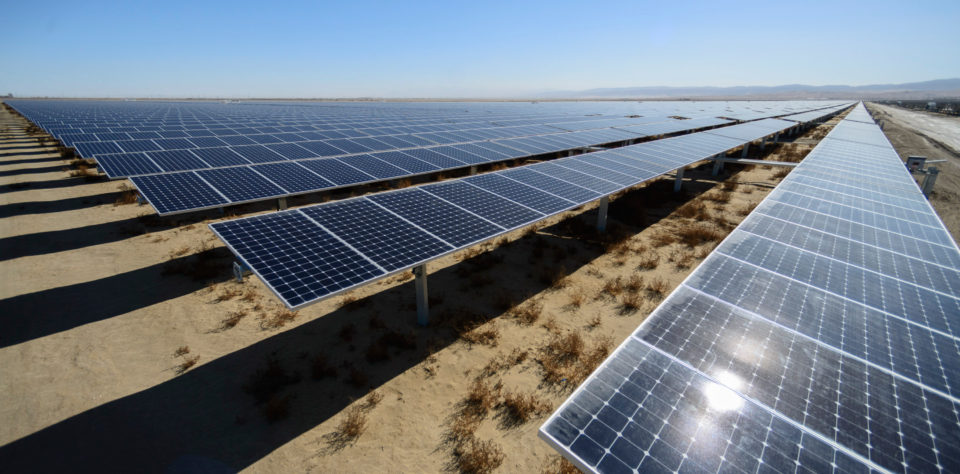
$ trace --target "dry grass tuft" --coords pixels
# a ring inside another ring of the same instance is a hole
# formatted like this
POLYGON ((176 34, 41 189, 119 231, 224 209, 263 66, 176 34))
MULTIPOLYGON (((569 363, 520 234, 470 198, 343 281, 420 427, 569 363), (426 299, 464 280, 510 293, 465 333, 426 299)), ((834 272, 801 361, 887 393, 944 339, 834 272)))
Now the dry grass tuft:
POLYGON ((326 356, 322 354, 318 354, 311 360, 311 375, 314 380, 321 380, 325 378, 335 378, 337 375, 337 371, 335 367, 329 365, 326 356))
POLYGON ((541 472, 543 474, 582 474, 582 472, 571 462, 561 456, 552 456, 545 464, 541 472))
POLYGON ((474 474, 484 474, 492 472, 502 464, 504 458, 504 454, 502 448, 492 441, 480 441, 474 438, 472 438, 467 441, 458 444, 454 449, 454 455, 456 462, 456 467, 460 472, 474 474))
POLYGON ((648 295, 649 295, 658 299, 662 298, 668 290, 669 286, 667 282, 661 278, 655 278, 647 283, 646 288, 648 295))
POLYGON ((136 203, 138 200, 138 192, 134 189, 123 189, 127 187, 125 184, 121 189, 121 192, 118 196, 114 202, 114 206, 126 205, 136 203))
POLYGON ((484 325, 478 325, 464 331, 460 332, 460 338, 466 342, 473 344, 477 344, 486 345, 491 347, 495 347, 499 344, 500 333, 498 328, 494 323, 490 323, 485 328, 484 325))
POLYGON ((517 426, 525 423, 536 417, 542 416, 548 413, 553 409, 552 405, 533 393, 515 393, 507 392, 503 398, 502 406, 503 408, 504 424, 510 426, 517 426))
POLYGON ((642 307, 643 303, 643 299, 639 293, 626 293, 621 297, 620 302, 622 309, 623 313, 630 313, 634 312, 642 307))
POLYGON ((596 314, 588 321, 587 326, 590 329, 594 329, 601 326, 602 322, 602 320, 600 314, 596 314))
POLYGON ((477 376, 478 379, 490 377, 495 375, 501 371, 522 363, 528 358, 528 351, 515 348, 508 354, 499 354, 491 359, 480 371, 477 376))
POLYGON ((726 190, 722 190, 718 191, 715 190, 708 193, 704 194, 703 199, 709 200, 718 203, 728 203, 732 198, 732 192, 726 190))
POLYGON ((540 360, 543 371, 543 379, 546 384, 557 385, 567 389, 577 386, 584 380, 609 353, 613 342, 608 338, 598 338, 593 345, 588 347, 579 334, 570 332, 565 335, 557 335, 545 346, 541 349, 542 355, 540 360))
POLYGON ((682 249, 676 249, 671 255, 669 259, 674 264, 677 269, 682 270, 690 268, 693 262, 694 258, 694 253, 688 250, 682 249))
POLYGON ((383 395, 375 390, 371 390, 364 400, 363 409, 368 411, 377 406, 383 399, 383 395))
POLYGON ((543 308, 542 302, 538 301, 532 301, 522 305, 514 307, 510 314, 522 325, 529 326, 536 322, 542 314, 543 308))
POLYGON ((735 192, 739 187, 740 183, 735 181, 725 181, 722 185, 722 190, 724 191, 735 192))
POLYGON ((614 297, 616 297, 624 291, 622 277, 618 277, 611 279, 607 280, 604 284, 598 297, 602 297, 604 295, 608 295, 614 297))
POLYGON ((365 431, 367 424, 367 416, 361 405, 354 405, 347 410, 344 417, 337 426, 333 439, 338 446, 344 446, 353 442, 365 431))
POLYGON ((214 301, 220 303, 221 302, 230 300, 243 294, 242 288, 234 287, 230 287, 224 288, 214 301))
POLYGON ((630 277, 624 285, 624 289, 629 293, 636 293, 640 291, 643 287, 644 283, 644 278, 638 275, 634 274, 630 276, 630 277))
POLYGON ((653 252, 650 252, 645 255, 641 256, 637 261, 637 270, 651 270, 655 269, 659 265, 660 259, 659 255, 653 252))
POLYGON ((558 290, 566 287, 569 283, 569 279, 567 278, 565 270, 561 267, 557 266, 558 267, 546 268, 540 273, 539 281, 550 289, 553 290, 558 290))
POLYGON ((695 219, 699 220, 704 219, 708 215, 705 203, 701 200, 695 200, 686 203, 675 210, 674 214, 680 217, 695 219))
POLYGON ((578 288, 569 294, 569 305, 576 308, 580 308, 585 301, 586 295, 582 288, 578 288))
POLYGON ((238 324, 248 313, 244 310, 240 310, 229 313, 228 316, 221 321, 221 326, 217 329, 220 331, 224 331, 232 328, 238 325, 238 324))
POLYGON ((291 311, 285 308, 281 308, 269 315, 263 314, 261 316, 261 320, 260 325, 262 329, 267 330, 278 329, 293 321, 298 315, 296 311, 291 311))
POLYGON ((653 234, 650 238, 652 244, 657 248, 666 246, 677 242, 677 236, 671 231, 667 229, 664 229, 653 234))
POLYGON ((483 416, 497 404, 500 398, 501 384, 491 386, 479 379, 474 381, 467 395, 462 402, 462 411, 469 414, 479 416, 483 416))
POLYGON ((677 231, 676 235, 679 241, 689 247, 695 247, 704 243, 717 242, 723 239, 725 233, 709 225, 701 223, 696 223, 690 225, 684 226, 677 231))
POLYGON ((197 364, 199 360, 200 356, 195 356, 190 358, 186 358, 183 362, 175 367, 175 371, 176 375, 180 375, 184 373, 197 364))
POLYGON ((174 357, 179 357, 190 353, 190 348, 187 346, 181 346, 174 351, 174 357))
POLYGON ((774 179, 780 179, 784 178, 790 173, 791 169, 792 168, 788 168, 784 167, 776 171, 773 176, 774 179))

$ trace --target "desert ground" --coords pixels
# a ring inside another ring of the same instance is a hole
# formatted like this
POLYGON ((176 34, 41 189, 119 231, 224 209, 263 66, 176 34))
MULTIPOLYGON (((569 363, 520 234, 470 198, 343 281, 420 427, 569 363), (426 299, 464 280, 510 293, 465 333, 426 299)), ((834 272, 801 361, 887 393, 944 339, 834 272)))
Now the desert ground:
POLYGON ((883 122, 884 132, 900 156, 904 161, 909 156, 925 156, 931 160, 947 160, 947 162, 932 164, 941 171, 929 200, 950 232, 955 241, 960 241, 960 118, 872 103, 867 103, 868 108, 878 122, 883 122))
MULTIPOLYGON (((256 277, 233 280, 230 254, 205 225, 219 219, 270 211, 266 205, 162 219, 148 206, 139 206, 124 183, 92 176, 69 160, 24 121, 4 110, 0 112, 0 446, 0 465, 10 472, 59 470, 253 472, 436 472, 440 471, 559 472, 573 469, 535 435, 541 423, 576 387, 787 173, 783 168, 730 165, 716 178, 708 162, 685 174, 684 190, 674 194, 672 175, 639 187, 612 200, 607 233, 595 232, 596 209, 588 206, 430 264, 431 326, 416 326, 413 275, 402 274, 295 312, 286 311, 256 277)), ((835 118, 791 142, 751 148, 751 158, 798 161, 834 125, 835 118)))

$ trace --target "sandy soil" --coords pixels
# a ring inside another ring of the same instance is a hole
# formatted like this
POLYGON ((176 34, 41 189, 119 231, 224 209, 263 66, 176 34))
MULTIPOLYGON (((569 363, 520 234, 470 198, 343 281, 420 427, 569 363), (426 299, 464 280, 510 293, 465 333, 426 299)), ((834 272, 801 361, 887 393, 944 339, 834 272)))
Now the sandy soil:
MULTIPOLYGON (((156 219, 149 207, 125 203, 124 183, 70 176, 72 165, 25 131, 26 122, 0 110, 0 426, 0 465, 12 471, 92 470, 147 471, 186 469, 262 472, 432 472, 457 469, 483 446, 470 441, 490 442, 480 465, 494 466, 501 452, 500 472, 557 471, 560 457, 535 435, 540 423, 607 352, 631 333, 641 321, 783 177, 781 170, 731 165, 717 178, 711 177, 709 163, 686 173, 685 191, 673 194, 671 178, 648 184, 611 202, 609 231, 601 236, 592 231, 597 211, 589 206, 481 247, 429 264, 432 326, 416 328, 412 276, 401 275, 290 315, 254 276, 237 283, 231 279, 230 255, 204 224, 222 217, 215 213, 178 219, 156 219), (366 422, 358 437, 349 432, 366 422), (686 234, 689 245, 676 240, 686 234)), ((754 157, 800 156, 824 135, 830 124, 809 131, 797 144, 768 146, 765 155, 751 146, 754 157)), ((267 212, 267 207, 246 206, 243 213, 267 212)))
POLYGON ((884 121, 884 132, 904 162, 908 156, 925 156, 929 159, 944 159, 948 162, 933 164, 941 171, 929 200, 955 240, 960 242, 960 118, 915 111, 872 103, 868 103, 867 107, 878 121, 884 121))

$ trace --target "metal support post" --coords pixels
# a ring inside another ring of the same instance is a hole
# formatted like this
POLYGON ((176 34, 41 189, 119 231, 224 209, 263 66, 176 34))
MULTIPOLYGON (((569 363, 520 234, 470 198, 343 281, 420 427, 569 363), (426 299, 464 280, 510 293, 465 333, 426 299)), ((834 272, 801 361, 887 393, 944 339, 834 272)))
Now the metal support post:
POLYGON ((277 203, 277 210, 279 211, 288 209, 287 208, 287 199, 284 197, 280 198, 278 198, 277 203))
POLYGON ((926 169, 926 174, 923 180, 921 188, 924 196, 929 198, 930 192, 931 194, 940 170, 936 167, 930 167, 926 169))
POLYGON ((477 172, 477 168, 475 165, 469 167, 469 175, 475 175, 477 172))
POLYGON ((745 158, 748 155, 750 143, 748 143, 743 146, 743 147, 741 155, 741 158, 745 158))
POLYGON ((727 153, 720 153, 713 158, 715 159, 712 174, 712 176, 718 176, 719 172, 723 169, 723 161, 719 158, 724 158, 727 153))
POLYGON ((674 187, 674 192, 679 192, 681 189, 682 185, 682 181, 684 173, 685 167, 682 167, 677 170, 674 187))
POLYGON ((761 139, 761 141, 760 148, 762 152, 765 148, 766 142, 767 142, 767 138, 765 137, 761 139))
POLYGON ((605 232, 608 210, 609 200, 609 196, 603 196, 600 200, 598 211, 598 216, 596 226, 598 233, 602 233, 605 232))
POLYGON ((244 274, 250 270, 250 268, 244 264, 238 261, 234 261, 232 267, 233 274, 236 279, 238 283, 242 283, 244 274))
POLYGON ((416 297, 417 315, 417 323, 421 326, 427 326, 429 322, 428 291, 426 263, 413 268, 413 272, 415 276, 416 297))
POLYGON ((778 143, 779 139, 780 132, 776 132, 773 139, 773 143, 778 143))

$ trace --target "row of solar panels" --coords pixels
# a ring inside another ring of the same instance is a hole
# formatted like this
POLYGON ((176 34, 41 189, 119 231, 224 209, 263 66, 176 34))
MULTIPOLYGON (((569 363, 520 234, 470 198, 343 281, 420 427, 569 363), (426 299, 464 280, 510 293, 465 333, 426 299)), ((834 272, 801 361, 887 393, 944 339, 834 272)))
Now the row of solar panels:
MULTIPOLYGON (((599 132, 570 132, 575 137, 568 141, 560 140, 567 135, 556 137, 530 137, 519 139, 404 150, 406 151, 355 155, 336 158, 308 159, 285 162, 174 173, 135 176, 130 179, 147 201, 162 215, 170 214, 276 198, 391 179, 398 179, 420 174, 506 160, 517 157, 567 150, 584 146, 634 138, 635 135, 624 132, 603 131, 599 132)), ((770 119, 727 127, 717 133, 742 137, 760 137, 793 126, 793 122, 770 119)), ((185 160, 190 157, 176 156, 185 160)))
POLYGON ((644 322, 541 427, 540 436, 586 472, 960 472, 960 251, 884 136, 861 105, 857 106, 644 322))
POLYGON ((287 211, 212 224, 211 228, 246 265, 290 308, 301 307, 331 295, 417 265, 622 190, 658 176, 795 126, 789 121, 770 120, 737 125, 713 131, 701 132, 454 180, 287 211))
MULTIPOLYGON (((642 134, 615 129, 603 129, 574 132, 559 132, 548 127, 532 127, 515 127, 507 133, 474 133, 466 132, 389 136, 313 141, 292 133, 272 135, 267 138, 261 135, 216 138, 212 137, 184 139, 144 140, 92 144, 102 151, 107 147, 122 147, 126 153, 97 154, 95 158, 110 178, 180 171, 335 156, 471 143, 482 145, 504 152, 503 146, 508 147, 506 154, 517 156, 533 155, 547 152, 639 138, 642 134), (190 142, 204 147, 185 150, 190 142), (222 139, 236 138, 229 147, 222 139), (528 135, 522 138, 505 139, 501 136, 514 137, 528 135), (157 144, 168 147, 162 150, 157 144)), ((91 155, 86 143, 79 143, 77 149, 91 155)), ((711 122, 698 121, 696 124, 726 122, 719 120, 711 122)), ((687 124, 676 124, 676 128, 686 128, 687 124)))
POLYGON ((850 105, 846 104, 817 110, 788 115, 780 117, 785 120, 791 120, 803 123, 817 120, 825 116, 841 110, 848 107, 850 105))

